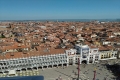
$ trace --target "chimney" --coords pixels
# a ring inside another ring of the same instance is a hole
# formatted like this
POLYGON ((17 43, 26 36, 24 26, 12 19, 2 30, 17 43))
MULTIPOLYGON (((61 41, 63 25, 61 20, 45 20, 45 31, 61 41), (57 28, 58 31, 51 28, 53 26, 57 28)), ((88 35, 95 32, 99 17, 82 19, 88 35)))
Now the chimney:
POLYGON ((18 47, 21 47, 21 44, 18 44, 18 47))
POLYGON ((14 55, 13 51, 11 54, 10 52, 10 56, 14 56, 14 55))
POLYGON ((50 52, 50 50, 51 49, 47 48, 47 51, 50 52))

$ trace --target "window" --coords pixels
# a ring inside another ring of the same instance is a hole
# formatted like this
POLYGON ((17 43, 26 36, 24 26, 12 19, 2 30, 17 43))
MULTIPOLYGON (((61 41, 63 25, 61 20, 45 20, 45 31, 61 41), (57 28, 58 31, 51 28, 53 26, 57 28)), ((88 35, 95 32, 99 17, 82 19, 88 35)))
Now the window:
POLYGON ((3 64, 6 65, 6 63, 3 64))
POLYGON ((23 63, 24 63, 23 59, 22 62, 23 63))
POLYGON ((114 57, 117 57, 117 54, 115 54, 114 57))
POLYGON ((21 61, 18 62, 21 63, 21 61))
POLYGON ((106 55, 104 55, 104 58, 106 58, 106 55))
POLYGON ((12 60, 10 63, 11 64, 13 64, 12 60))
POLYGON ((95 56, 95 58, 98 58, 98 56, 95 56))
POLYGON ((97 61, 99 59, 94 59, 97 61))
POLYGON ((101 59, 103 59, 103 55, 101 55, 101 59))
POLYGON ((15 61, 13 61, 13 64, 15 64, 15 61))
POLYGON ((112 58, 114 56, 112 53, 112 58))

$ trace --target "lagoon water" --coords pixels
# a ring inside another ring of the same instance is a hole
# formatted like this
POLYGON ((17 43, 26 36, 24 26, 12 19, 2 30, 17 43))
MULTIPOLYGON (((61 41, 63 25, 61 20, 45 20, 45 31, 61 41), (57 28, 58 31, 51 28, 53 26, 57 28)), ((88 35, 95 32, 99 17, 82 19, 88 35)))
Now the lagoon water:
POLYGON ((24 22, 35 21, 39 21, 43 22, 48 21, 53 21, 58 22, 56 21, 63 22, 87 22, 94 21, 107 22, 120 22, 120 19, 38 19, 36 20, 0 20, 0 22, 24 22))

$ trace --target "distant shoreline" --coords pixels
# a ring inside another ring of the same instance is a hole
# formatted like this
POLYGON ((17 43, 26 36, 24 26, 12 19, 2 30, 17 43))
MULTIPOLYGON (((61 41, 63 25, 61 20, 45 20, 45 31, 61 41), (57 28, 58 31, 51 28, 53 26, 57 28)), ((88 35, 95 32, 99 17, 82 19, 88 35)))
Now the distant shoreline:
POLYGON ((61 22, 89 22, 94 21, 107 22, 120 22, 120 19, 41 19, 37 20, 0 20, 0 22, 16 22, 14 21, 19 22, 23 22, 36 21, 41 21, 42 22, 47 21, 51 21, 58 22, 56 21, 61 22))

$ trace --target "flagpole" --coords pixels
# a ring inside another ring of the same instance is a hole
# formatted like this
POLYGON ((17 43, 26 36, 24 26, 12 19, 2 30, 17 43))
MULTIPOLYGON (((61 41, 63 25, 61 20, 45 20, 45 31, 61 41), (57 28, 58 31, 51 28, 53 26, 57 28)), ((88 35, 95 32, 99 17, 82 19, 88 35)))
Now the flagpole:
POLYGON ((94 76, 93 80, 96 80, 96 67, 94 71, 94 76))
POLYGON ((78 57, 78 80, 80 79, 80 59, 78 57))

